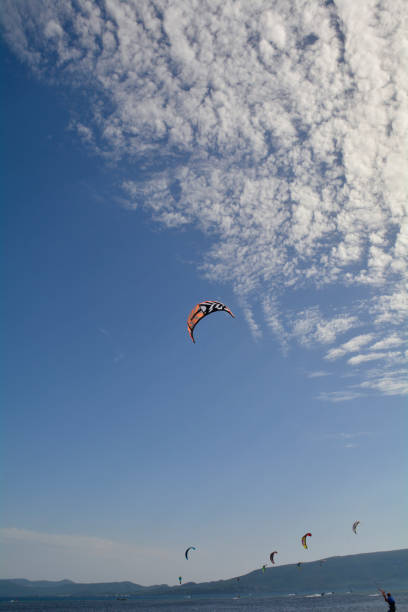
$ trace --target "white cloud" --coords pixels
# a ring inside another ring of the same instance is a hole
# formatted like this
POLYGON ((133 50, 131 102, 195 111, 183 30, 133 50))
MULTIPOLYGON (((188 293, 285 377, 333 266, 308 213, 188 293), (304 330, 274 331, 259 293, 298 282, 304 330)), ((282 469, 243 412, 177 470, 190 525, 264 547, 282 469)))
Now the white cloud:
POLYGON ((345 391, 322 392, 317 397, 317 399, 334 403, 349 401, 356 399, 362 395, 362 393, 350 390, 343 390, 345 391))
MULTIPOLYGON (((375 324, 382 324, 387 323, 396 325, 406 322, 408 318, 408 295, 406 289, 406 283, 402 287, 402 282, 400 286, 396 286, 394 292, 381 295, 378 300, 374 300, 369 313, 376 315, 375 324)), ((404 274, 406 271, 406 261, 405 265, 404 274)))
POLYGON ((361 388, 382 393, 386 395, 403 395, 408 394, 408 381, 406 369, 393 370, 388 371, 383 368, 380 370, 373 370, 368 373, 366 380, 361 383, 361 388))
POLYGON ((60 24, 53 20, 51 20, 46 24, 44 32, 46 37, 51 38, 58 37, 62 37, 63 35, 63 30, 60 25, 60 24))
POLYGON ((313 371, 315 372, 311 372, 308 374, 308 378, 317 378, 324 377, 330 375, 330 373, 325 371, 313 371))
POLYGON ((349 352, 356 352, 360 350, 363 346, 367 344, 373 340, 373 334, 362 334, 355 337, 344 343, 339 347, 331 349, 326 355, 326 360, 334 360, 338 358, 343 356, 349 352))
MULTIPOLYGON (((208 4, 184 0, 157 3, 107 0, 103 12, 96 3, 4 0, 0 17, 7 42, 34 70, 55 80, 61 79, 84 92, 89 119, 75 124, 81 136, 97 153, 118 161, 139 161, 140 177, 129 176, 123 183, 129 207, 143 206, 165 227, 195 226, 210 235, 213 242, 203 266, 207 276, 231 284, 237 293, 245 296, 247 322, 256 337, 260 336, 262 323, 253 319, 254 306, 262 304, 266 323, 287 347, 292 336, 304 345, 334 343, 338 335, 370 317, 372 342, 380 335, 393 335, 408 316, 406 281, 408 247, 407 174, 408 101, 407 46, 404 28, 406 0, 358 3, 348 0, 338 3, 311 3, 305 0, 214 1, 208 4), (337 284, 341 289, 375 289, 364 310, 356 297, 340 314, 336 306, 324 312, 300 304, 288 317, 280 301, 301 288, 316 291, 316 304, 324 288, 337 284)), ((351 350, 341 345, 325 355, 333 360, 351 350)))
POLYGON ((288 339, 288 333, 285 328, 283 321, 281 317, 277 300, 267 296, 263 302, 263 309, 266 322, 269 328, 270 328, 285 352, 287 352, 289 344, 288 339))
POLYGON ((390 351, 388 352, 379 352, 363 354, 358 355, 351 358, 347 361, 351 365, 357 365, 361 363, 375 360, 379 359, 383 359, 387 361, 388 368, 393 364, 397 364, 406 363, 406 356, 400 351, 390 351))
MULTIPOLYGON (((362 438, 373 436, 372 432, 362 431, 364 432, 343 432, 331 433, 321 436, 325 439, 337 440, 343 443, 345 447, 358 447, 356 440, 362 438)), ((326 398, 320 398, 323 399, 328 399, 326 398)))
POLYGON ((399 346, 405 342, 401 337, 394 333, 389 336, 382 339, 378 341, 373 345, 370 348, 371 351, 380 351, 392 348, 399 346))
POLYGON ((354 439, 354 438, 370 436, 372 432, 367 432, 363 431, 365 432, 352 432, 354 433, 346 432, 341 432, 337 434, 333 434, 333 435, 342 439, 354 439))
POLYGON ((334 348, 329 350, 325 357, 325 359, 330 360, 334 360, 339 358, 340 357, 344 356, 345 352, 341 347, 337 347, 339 348, 334 348))
POLYGON ((316 343, 326 344, 334 342, 337 336, 345 332, 357 324, 357 318, 354 316, 338 316, 326 321, 321 312, 319 307, 315 306, 297 314, 297 317, 293 325, 293 335, 303 344, 307 345, 312 343, 316 343))
POLYGON ((385 358, 388 355, 385 353, 370 353, 366 354, 363 354, 357 355, 349 359, 348 362, 351 365, 358 365, 365 362, 381 359, 385 358))
POLYGON ((343 350, 346 352, 355 352, 361 349, 361 347, 372 341, 373 337, 372 334, 363 334, 355 337, 350 340, 342 345, 343 350))
POLYGON ((247 321, 251 331, 255 339, 259 339, 262 337, 262 333, 259 327, 254 318, 252 310, 248 307, 244 307, 244 315, 247 321))

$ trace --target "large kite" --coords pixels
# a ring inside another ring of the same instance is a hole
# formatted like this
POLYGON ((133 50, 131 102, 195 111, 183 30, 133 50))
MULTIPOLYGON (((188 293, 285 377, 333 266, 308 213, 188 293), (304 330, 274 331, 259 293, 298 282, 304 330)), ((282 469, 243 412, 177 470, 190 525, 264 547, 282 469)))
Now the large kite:
POLYGON ((220 302, 212 300, 207 300, 197 304, 192 310, 187 320, 187 325, 188 331, 193 342, 196 343, 193 335, 194 329, 197 324, 201 319, 210 314, 214 312, 220 311, 224 311, 228 313, 233 317, 235 317, 229 308, 224 304, 220 302))
POLYGON ((305 549, 308 549, 306 538, 312 536, 312 534, 308 532, 308 533, 305 534, 301 539, 302 544, 305 549))
POLYGON ((352 526, 352 529, 355 534, 357 534, 357 528, 360 523, 360 521, 355 521, 352 526))

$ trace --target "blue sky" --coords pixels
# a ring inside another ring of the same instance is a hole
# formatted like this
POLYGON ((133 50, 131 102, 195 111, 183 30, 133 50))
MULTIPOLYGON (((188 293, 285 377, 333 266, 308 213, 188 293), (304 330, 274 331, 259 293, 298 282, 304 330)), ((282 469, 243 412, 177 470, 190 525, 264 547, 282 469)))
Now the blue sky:
POLYGON ((38 579, 131 580, 144 584, 225 578, 260 567, 275 549, 282 564, 336 555, 406 547, 406 431, 406 257, 407 251, 406 164, 402 148, 407 77, 397 61, 401 35, 389 22, 404 10, 403 2, 364 8, 356 21, 346 1, 335 16, 332 5, 313 9, 299 1, 291 15, 280 2, 249 8, 243 2, 206 14, 181 1, 155 14, 150 3, 66 3, 63 9, 33 0, 22 21, 24 2, 6 2, 2 23, 2 154, 3 320, 1 576, 38 579), (237 317, 217 313, 199 324, 193 346, 186 331, 186 316, 200 299, 221 299, 237 317), (307 531, 313 532, 309 551, 302 551, 299 538, 307 531), (187 564, 183 551, 192 544, 198 548, 187 564), (367 49, 377 48, 367 72, 367 49), (351 524, 361 520, 359 536, 352 535, 351 524), (253 33, 240 48, 243 29, 253 33), (241 64, 243 48, 252 67, 241 64))

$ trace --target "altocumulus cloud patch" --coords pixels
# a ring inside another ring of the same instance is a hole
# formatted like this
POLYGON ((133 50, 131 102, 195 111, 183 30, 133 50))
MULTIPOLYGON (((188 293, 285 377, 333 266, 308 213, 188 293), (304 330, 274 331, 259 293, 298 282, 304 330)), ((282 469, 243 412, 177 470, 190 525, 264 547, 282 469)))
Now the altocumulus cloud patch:
POLYGON ((93 92, 88 98, 87 118, 72 122, 79 135, 95 152, 120 162, 138 159, 145 169, 138 180, 129 174, 122 187, 128 206, 144 206, 158 223, 168 227, 195 226, 212 237, 212 246, 203 265, 208 277, 233 284, 254 337, 260 338, 265 327, 278 337, 286 351, 296 341, 304 346, 323 345, 329 360, 344 359, 345 367, 361 369, 360 390, 333 396, 337 402, 367 392, 398 394, 408 392, 400 376, 407 357, 401 352, 384 350, 399 346, 408 310, 406 287, 408 232, 406 196, 407 84, 407 45, 402 28, 408 16, 405 0, 318 2, 274 0, 201 2, 192 0, 67 2, 9 0, 3 3, 2 24, 5 37, 16 53, 43 77, 93 92), (321 304, 322 289, 336 286, 345 296, 350 289, 361 288, 361 298, 344 299, 340 308, 321 304), (282 306, 302 289, 317 290, 315 301, 289 311, 282 306), (369 364, 377 359, 383 361, 380 379, 369 364))

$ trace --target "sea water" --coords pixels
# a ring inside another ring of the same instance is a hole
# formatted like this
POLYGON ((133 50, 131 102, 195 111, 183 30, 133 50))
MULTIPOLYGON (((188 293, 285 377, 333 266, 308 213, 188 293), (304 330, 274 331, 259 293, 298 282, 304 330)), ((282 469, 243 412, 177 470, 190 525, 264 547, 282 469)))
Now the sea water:
MULTIPOLYGON (((0 601, 0 612, 12 612, 16 611, 35 612, 175 612, 234 612, 258 612, 271 610, 278 612, 300 612, 323 611, 348 612, 355 611, 364 612, 387 611, 388 607, 380 594, 374 592, 370 594, 348 594, 344 595, 330 594, 321 595, 317 593, 303 596, 297 595, 282 597, 268 596, 240 596, 235 595, 213 598, 196 596, 180 598, 129 599, 125 601, 107 600, 41 600, 0 601)), ((408 611, 408 592, 393 594, 396 600, 398 612, 408 611)))

